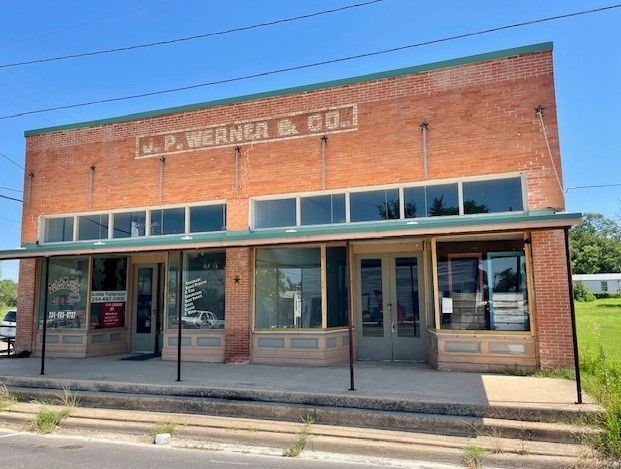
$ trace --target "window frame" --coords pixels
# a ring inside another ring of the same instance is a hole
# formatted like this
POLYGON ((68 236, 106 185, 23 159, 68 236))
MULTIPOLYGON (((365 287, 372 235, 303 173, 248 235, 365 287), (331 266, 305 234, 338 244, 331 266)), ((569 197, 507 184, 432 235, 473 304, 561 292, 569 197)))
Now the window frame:
POLYGON ((315 226, 327 226, 366 223, 379 223, 398 220, 411 220, 450 217, 476 217, 507 213, 528 213, 527 181, 525 172, 514 172, 496 175, 467 177, 442 180, 423 181, 410 184, 406 183, 352 188, 344 190, 315 191, 309 192, 250 197, 249 212, 249 226, 254 230, 268 230, 281 229, 286 230, 315 226), (522 210, 483 213, 465 214, 464 209, 463 184, 471 182, 500 181, 507 179, 516 179, 520 180, 521 190, 519 195, 522 202, 522 210), (424 216, 409 218, 405 217, 405 189, 428 188, 456 184, 457 192, 458 214, 450 215, 428 216, 426 209, 424 216), (399 205, 399 218, 364 221, 351 221, 351 195, 368 192, 386 191, 398 189, 399 205), (301 199, 311 197, 333 195, 345 195, 345 222, 323 224, 305 225, 301 224, 301 199), (256 206, 257 202, 276 200, 287 200, 296 198, 296 225, 278 226, 263 228, 257 228, 257 213, 256 206))
POLYGON ((135 239, 151 237, 168 237, 183 236, 201 233, 203 232, 191 232, 190 227, 191 221, 190 216, 192 207, 202 207, 218 205, 222 207, 224 219, 224 226, 222 230, 204 232, 206 233, 213 233, 226 231, 227 215, 227 205, 226 201, 218 200, 219 201, 200 202, 188 204, 179 204, 160 206, 136 207, 105 211, 83 212, 67 214, 43 215, 39 216, 38 243, 43 244, 54 244, 76 242, 99 242, 107 240, 120 240, 135 239), (152 235, 151 230, 151 225, 152 213, 162 210, 169 210, 171 209, 184 209, 184 229, 182 233, 178 233, 162 235, 152 235), (135 238, 129 237, 114 237, 115 215, 120 214, 134 213, 137 212, 145 212, 145 234, 135 238), (104 216, 108 217, 107 236, 97 239, 79 240, 79 221, 81 217, 104 216), (60 219, 73 219, 72 235, 72 239, 60 241, 46 241, 49 221, 60 219))

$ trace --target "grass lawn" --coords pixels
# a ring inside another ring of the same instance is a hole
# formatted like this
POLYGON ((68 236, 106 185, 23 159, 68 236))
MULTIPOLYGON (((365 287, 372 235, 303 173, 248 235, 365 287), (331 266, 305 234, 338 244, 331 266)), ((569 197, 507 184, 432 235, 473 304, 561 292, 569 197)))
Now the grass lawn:
POLYGON ((594 353, 598 353, 601 344, 608 358, 621 364, 621 299, 602 299, 591 302, 576 302, 576 318, 578 339, 580 350, 594 353))

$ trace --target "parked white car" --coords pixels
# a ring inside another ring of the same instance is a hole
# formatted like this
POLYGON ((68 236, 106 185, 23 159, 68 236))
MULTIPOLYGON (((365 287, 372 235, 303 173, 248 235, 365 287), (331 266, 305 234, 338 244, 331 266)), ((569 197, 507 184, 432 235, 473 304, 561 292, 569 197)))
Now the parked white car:
POLYGON ((9 338, 15 338, 16 330, 16 310, 9 310, 3 319, 0 326, 0 339, 5 341, 9 338))
POLYGON ((203 327, 207 327, 214 328, 218 322, 217 318, 213 312, 209 311, 196 311, 182 317, 182 324, 186 327, 194 327, 198 328, 203 327))

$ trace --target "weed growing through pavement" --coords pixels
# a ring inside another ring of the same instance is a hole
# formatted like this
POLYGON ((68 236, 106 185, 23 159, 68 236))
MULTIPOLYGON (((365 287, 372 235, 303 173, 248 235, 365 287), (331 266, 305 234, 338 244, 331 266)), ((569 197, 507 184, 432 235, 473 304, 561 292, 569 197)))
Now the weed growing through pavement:
POLYGON ((173 436, 177 423, 170 421, 157 421, 154 429, 150 434, 154 442, 157 435, 160 434, 168 433, 173 436))
POLYGON ((32 426, 32 430, 41 433, 51 433, 63 419, 67 418, 71 414, 71 409, 67 407, 57 410, 44 406, 38 411, 36 420, 32 426))
POLYGON ((0 383, 0 410, 4 410, 12 405, 17 402, 17 399, 13 396, 4 383, 0 383))
POLYGON ((464 448, 465 453, 465 462, 467 466, 472 469, 477 469, 482 467, 482 458, 486 451, 482 448, 478 446, 474 445, 470 445, 464 448))
POLYGON ((315 422, 314 418, 308 415, 303 420, 305 424, 298 436, 298 438, 295 442, 291 443, 283 453, 283 456, 288 457, 297 457, 301 452, 304 449, 309 432, 310 433, 312 426, 315 422))

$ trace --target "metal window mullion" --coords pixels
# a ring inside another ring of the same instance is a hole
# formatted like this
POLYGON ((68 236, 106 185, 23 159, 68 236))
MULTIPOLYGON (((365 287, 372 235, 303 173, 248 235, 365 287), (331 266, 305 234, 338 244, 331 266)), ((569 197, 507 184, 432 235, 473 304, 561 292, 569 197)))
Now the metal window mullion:
POLYGON ((400 219, 405 219, 405 205, 404 194, 404 190, 403 186, 402 186, 398 188, 399 193, 400 219))
POLYGON ((296 226, 301 226, 301 197, 297 196, 296 199, 296 226))
POLYGON ((79 218, 78 216, 74 216, 73 219, 73 241, 76 241, 78 238, 79 232, 78 228, 79 218))
POLYGON ((350 223, 351 218, 350 215, 350 192, 346 192, 345 195, 345 207, 346 223, 350 223))
POLYGON ((184 227, 184 232, 185 234, 190 233, 190 207, 188 206, 185 207, 184 227))
POLYGON ((457 184, 458 188, 458 199, 459 211, 459 215, 464 215, 464 210, 463 189, 463 182, 459 180, 457 184))

